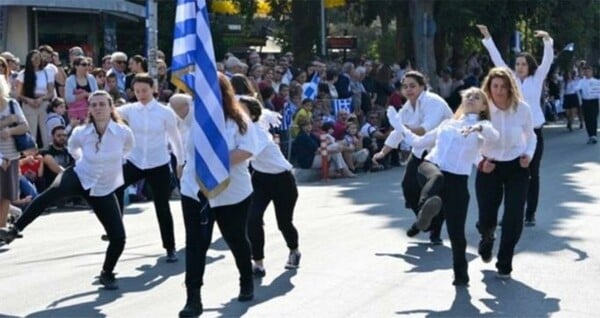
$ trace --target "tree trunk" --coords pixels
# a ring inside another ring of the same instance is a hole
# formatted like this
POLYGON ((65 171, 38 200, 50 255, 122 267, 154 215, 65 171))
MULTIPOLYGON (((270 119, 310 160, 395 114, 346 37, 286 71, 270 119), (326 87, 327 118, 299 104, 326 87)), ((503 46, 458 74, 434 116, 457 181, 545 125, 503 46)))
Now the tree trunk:
POLYGON ((313 48, 320 36, 320 2, 296 0, 292 0, 292 10, 291 14, 292 20, 292 27, 291 46, 295 58, 294 65, 303 65, 310 61, 313 55, 313 48))
POLYGON ((407 48, 410 47, 409 30, 410 30, 408 6, 404 4, 402 9, 397 11, 395 16, 396 22, 396 61, 400 62, 404 61, 408 56, 407 48))
POLYGON ((413 20, 412 31, 414 43, 414 48, 416 64, 416 69, 421 72, 431 80, 435 80, 435 65, 436 65, 434 49, 434 35, 435 33, 433 20, 434 14, 433 16, 434 0, 411 0, 410 5, 410 10, 413 20))

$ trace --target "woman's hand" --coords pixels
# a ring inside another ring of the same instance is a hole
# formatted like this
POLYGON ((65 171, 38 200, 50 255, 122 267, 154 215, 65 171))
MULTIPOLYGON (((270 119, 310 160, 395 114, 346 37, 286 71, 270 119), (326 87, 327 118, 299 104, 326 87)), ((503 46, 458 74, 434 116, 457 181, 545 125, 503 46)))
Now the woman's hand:
POLYGON ((474 132, 481 132, 482 130, 482 126, 478 124, 479 125, 476 125, 465 127, 461 130, 462 135, 465 137, 474 132))
POLYGON ((379 164, 378 161, 379 160, 383 159, 385 156, 386 155, 382 152, 377 152, 377 153, 373 155, 372 160, 373 163, 378 164, 379 164))
POLYGON ((481 171, 485 173, 490 173, 495 169, 496 165, 497 164, 495 164, 489 160, 485 159, 481 165, 481 171))
POLYGON ((2 161, 1 166, 1 167, 4 171, 8 171, 7 170, 10 164, 10 161, 6 158, 2 158, 1 161, 2 161))
POLYGON ((530 163, 531 159, 528 155, 522 155, 519 160, 519 163, 522 168, 528 168, 530 163))
POLYGON ((550 37, 548 32, 541 30, 538 30, 534 31, 534 36, 537 37, 542 37, 544 39, 549 39, 550 37))
POLYGON ((486 25, 481 24, 477 24, 476 26, 485 39, 491 38, 491 36, 488 29, 486 25))

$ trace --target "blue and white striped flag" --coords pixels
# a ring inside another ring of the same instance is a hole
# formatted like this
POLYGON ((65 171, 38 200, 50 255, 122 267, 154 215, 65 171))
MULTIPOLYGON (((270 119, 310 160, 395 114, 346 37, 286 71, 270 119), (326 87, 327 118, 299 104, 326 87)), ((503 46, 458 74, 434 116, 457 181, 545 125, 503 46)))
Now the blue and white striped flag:
POLYGON ((172 81, 174 85, 192 95, 194 102, 194 120, 189 141, 194 143, 195 153, 195 170, 200 187, 205 196, 209 198, 214 197, 227 187, 229 180, 229 153, 226 141, 224 137, 225 125, 224 113, 221 103, 221 95, 218 80, 212 39, 210 31, 208 14, 205 0, 177 0, 174 34, 172 69, 172 81))
POLYGON ((353 111, 352 98, 349 98, 345 99, 333 99, 331 103, 331 107, 336 117, 340 110, 344 110, 349 113, 352 113, 353 111))
POLYGON ((317 97, 318 90, 318 86, 320 81, 320 77, 318 73, 314 73, 316 74, 312 77, 311 81, 303 84, 303 95, 304 99, 308 99, 313 100, 317 97))
POLYGON ((284 106, 283 113, 283 118, 281 128, 282 130, 286 131, 290 129, 292 125, 294 113, 295 115, 297 108, 293 103, 288 103, 284 106))

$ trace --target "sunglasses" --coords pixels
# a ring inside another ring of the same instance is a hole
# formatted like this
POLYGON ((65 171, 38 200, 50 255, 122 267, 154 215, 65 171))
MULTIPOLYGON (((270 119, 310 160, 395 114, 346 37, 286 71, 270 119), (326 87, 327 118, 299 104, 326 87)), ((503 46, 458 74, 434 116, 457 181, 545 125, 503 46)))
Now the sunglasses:
POLYGON ((90 65, 91 64, 85 63, 80 63, 79 66, 83 66, 86 67, 90 65))

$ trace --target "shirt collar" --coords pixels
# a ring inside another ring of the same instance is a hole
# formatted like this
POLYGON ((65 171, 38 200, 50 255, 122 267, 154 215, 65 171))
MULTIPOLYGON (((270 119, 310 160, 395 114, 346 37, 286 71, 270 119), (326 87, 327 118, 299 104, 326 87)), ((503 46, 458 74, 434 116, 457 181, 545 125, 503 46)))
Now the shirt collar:
POLYGON ((158 106, 157 100, 153 98, 149 103, 145 105, 138 101, 136 104, 136 108, 147 109, 152 109, 158 106))
MULTIPOLYGON (((505 111, 498 107, 497 107, 494 103, 490 101, 490 112, 493 113, 497 113, 503 111, 505 111)), ((509 106, 508 111, 513 113, 517 111, 516 110, 515 107, 510 107, 509 106)))
MULTIPOLYGON (((84 134, 96 134, 96 130, 94 124, 92 123, 88 123, 84 130, 83 129, 84 134)), ((115 134, 116 133, 117 125, 113 120, 110 120, 107 126, 107 129, 105 130, 109 131, 113 134, 115 134)))

